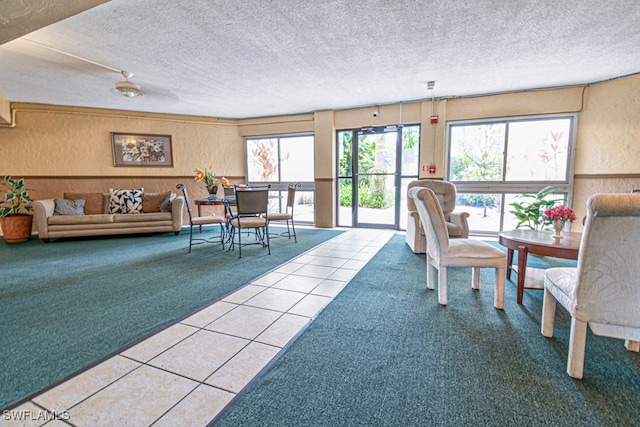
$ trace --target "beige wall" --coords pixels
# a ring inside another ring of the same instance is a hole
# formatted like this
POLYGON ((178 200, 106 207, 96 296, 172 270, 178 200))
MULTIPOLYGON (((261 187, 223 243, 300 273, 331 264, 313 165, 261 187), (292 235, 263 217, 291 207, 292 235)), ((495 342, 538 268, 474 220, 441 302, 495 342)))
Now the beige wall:
MULTIPOLYGON (((319 227, 335 226, 335 130, 396 124, 400 122, 400 104, 366 107, 346 110, 324 111, 308 114, 234 121, 212 118, 24 104, 14 104, 15 128, 0 122, 0 173, 28 177, 35 198, 58 197, 72 185, 107 190, 115 182, 144 186, 151 191, 163 190, 177 182, 187 182, 190 192, 205 191, 191 182, 194 167, 212 167, 216 173, 240 182, 244 180, 245 172, 243 136, 314 132, 316 137, 315 159, 316 167, 317 207, 316 222, 319 227), (174 168, 122 168, 113 166, 110 135, 112 131, 173 135, 174 168), (378 117, 372 117, 375 107, 379 110, 378 117)), ((402 124, 422 124, 421 165, 436 164, 436 175, 421 173, 422 177, 443 178, 446 121, 579 111, 573 203, 579 217, 583 215, 587 196, 597 192, 626 192, 640 187, 640 78, 636 76, 590 86, 479 97, 436 100, 435 107, 430 100, 402 104, 402 124), (435 110, 440 122, 433 126, 428 120, 435 110)))

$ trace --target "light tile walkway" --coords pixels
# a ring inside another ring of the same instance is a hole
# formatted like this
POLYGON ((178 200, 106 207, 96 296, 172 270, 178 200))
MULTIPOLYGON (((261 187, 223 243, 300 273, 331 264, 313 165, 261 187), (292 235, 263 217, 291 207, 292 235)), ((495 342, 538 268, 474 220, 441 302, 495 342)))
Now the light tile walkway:
POLYGON ((39 395, 2 416, 0 426, 99 426, 205 426, 221 414, 225 409, 306 327, 393 235, 389 230, 352 229, 343 233, 240 288, 235 292, 98 365, 39 395))

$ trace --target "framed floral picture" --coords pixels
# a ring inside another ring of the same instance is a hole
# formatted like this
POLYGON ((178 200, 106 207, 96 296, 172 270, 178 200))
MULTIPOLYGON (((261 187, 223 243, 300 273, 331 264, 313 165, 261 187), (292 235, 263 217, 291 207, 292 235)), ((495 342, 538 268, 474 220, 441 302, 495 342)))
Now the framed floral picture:
POLYGON ((119 167, 142 166, 156 166, 173 167, 172 145, 171 136, 165 135, 119 133, 112 132, 111 135, 114 166, 119 167))

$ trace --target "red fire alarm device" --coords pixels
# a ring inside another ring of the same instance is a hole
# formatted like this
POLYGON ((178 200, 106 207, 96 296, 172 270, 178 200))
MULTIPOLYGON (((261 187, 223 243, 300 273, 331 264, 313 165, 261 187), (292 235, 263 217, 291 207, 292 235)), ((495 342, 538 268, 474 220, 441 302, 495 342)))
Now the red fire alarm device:
POLYGON ((435 174, 436 172, 436 166, 434 165, 430 165, 429 168, 429 173, 431 174, 435 174))
POLYGON ((430 123, 433 124, 437 124, 438 122, 439 117, 436 115, 434 115, 430 117, 430 123))

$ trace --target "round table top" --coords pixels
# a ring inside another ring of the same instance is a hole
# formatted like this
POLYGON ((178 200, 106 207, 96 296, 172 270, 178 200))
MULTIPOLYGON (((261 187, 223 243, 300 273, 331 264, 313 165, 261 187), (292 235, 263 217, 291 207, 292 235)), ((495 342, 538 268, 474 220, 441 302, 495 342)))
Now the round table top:
POLYGON ((530 253, 572 259, 577 259, 582 233, 572 232, 562 232, 563 238, 557 239, 553 237, 554 232, 550 230, 515 229, 517 230, 504 231, 499 233, 499 243, 511 249, 517 249, 518 245, 527 247, 530 253))

